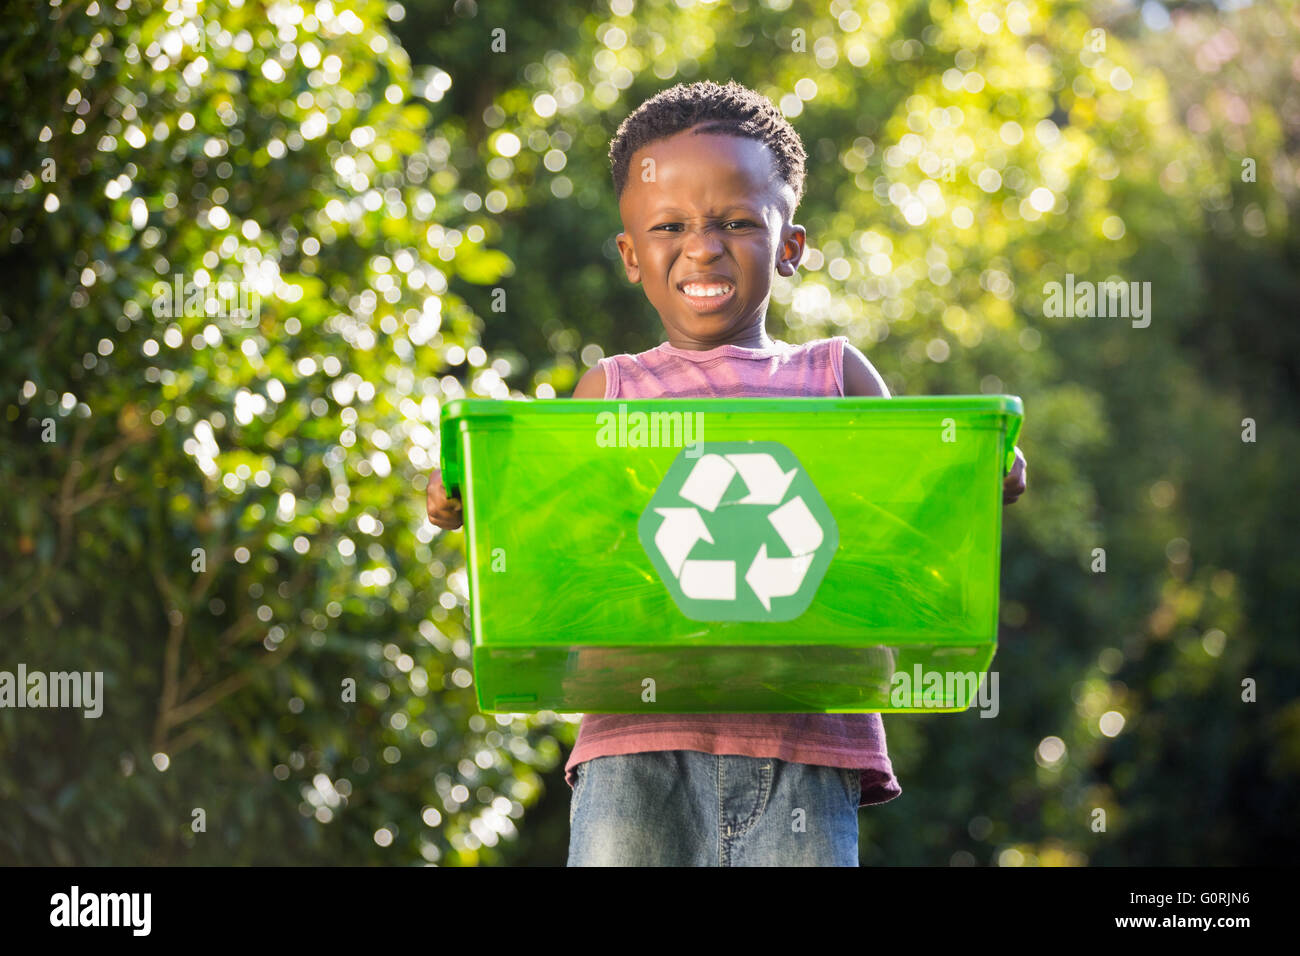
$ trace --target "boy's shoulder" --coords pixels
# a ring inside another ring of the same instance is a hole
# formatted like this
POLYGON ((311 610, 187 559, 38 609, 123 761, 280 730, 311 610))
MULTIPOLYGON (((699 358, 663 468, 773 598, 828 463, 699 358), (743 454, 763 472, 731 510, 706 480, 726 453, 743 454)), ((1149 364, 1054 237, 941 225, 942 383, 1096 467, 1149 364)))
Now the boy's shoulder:
POLYGON ((577 384, 572 395, 573 398, 585 398, 604 399, 606 390, 606 378, 603 363, 598 362, 595 366, 588 370, 581 378, 577 384))
POLYGON ((842 373, 845 396, 871 396, 890 397, 890 392, 882 377, 864 354, 846 339, 843 349, 842 373))
POLYGON ((827 338, 817 339, 797 345, 787 345, 791 356, 801 352, 823 352, 828 354, 831 361, 839 366, 845 396, 873 396, 890 397, 889 390, 880 374, 862 352, 844 335, 835 335, 827 338))
POLYGON ((613 366, 613 370, 616 374, 620 360, 626 363, 654 366, 665 359, 665 343, 639 353, 623 353, 603 357, 591 368, 582 375, 572 394, 571 398, 591 398, 602 399, 606 397, 607 385, 606 366, 613 366))

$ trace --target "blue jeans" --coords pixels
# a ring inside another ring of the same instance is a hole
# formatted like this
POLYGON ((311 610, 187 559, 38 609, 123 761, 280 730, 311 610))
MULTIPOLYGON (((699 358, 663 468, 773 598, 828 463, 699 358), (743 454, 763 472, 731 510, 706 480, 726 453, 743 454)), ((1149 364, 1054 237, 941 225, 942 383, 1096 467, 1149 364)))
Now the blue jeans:
POLYGON ((858 866, 858 809, 861 771, 737 755, 715 755, 686 749, 597 757, 578 765, 571 798, 568 866, 858 866))

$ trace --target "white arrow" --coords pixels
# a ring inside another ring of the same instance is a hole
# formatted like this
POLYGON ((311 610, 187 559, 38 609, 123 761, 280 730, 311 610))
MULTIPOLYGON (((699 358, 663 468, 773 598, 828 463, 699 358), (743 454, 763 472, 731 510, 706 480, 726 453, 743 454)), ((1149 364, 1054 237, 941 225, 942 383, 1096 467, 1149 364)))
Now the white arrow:
POLYGON ((736 470, 724 457, 716 454, 705 454, 697 461, 680 492, 681 497, 711 512, 715 509, 733 478, 736 470))
POLYGON ((724 600, 731 601, 735 599, 735 565, 734 561, 718 560, 689 560, 684 563, 680 580, 683 594, 689 598, 707 600, 724 600))
POLYGON ((808 554, 785 558, 767 558, 766 543, 763 543, 745 576, 746 581, 767 610, 771 610, 770 598, 790 596, 797 592, 814 557, 808 554))
POLYGON ((738 502, 748 504, 780 504, 792 480, 798 472, 797 467, 783 473, 774 458, 766 453, 738 453, 725 456, 740 473, 749 490, 749 494, 738 502))
POLYGON ((820 526, 806 505, 801 496, 797 496, 769 514, 769 520, 784 542, 792 555, 801 555, 813 552, 821 545, 824 535, 820 526))
POLYGON ((694 508, 657 508, 654 510, 665 518, 655 535, 655 543, 676 578, 680 576, 683 562, 698 539, 702 538, 712 544, 713 539, 698 511, 694 508))

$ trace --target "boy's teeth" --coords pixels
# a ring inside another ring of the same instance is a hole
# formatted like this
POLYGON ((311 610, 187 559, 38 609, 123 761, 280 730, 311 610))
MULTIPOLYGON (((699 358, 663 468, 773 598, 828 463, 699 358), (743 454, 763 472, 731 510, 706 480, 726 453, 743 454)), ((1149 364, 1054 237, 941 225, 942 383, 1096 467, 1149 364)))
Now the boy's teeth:
POLYGON ((708 286, 688 284, 683 287, 683 291, 690 295, 698 297, 709 297, 721 295, 727 293, 732 287, 728 285, 708 286))

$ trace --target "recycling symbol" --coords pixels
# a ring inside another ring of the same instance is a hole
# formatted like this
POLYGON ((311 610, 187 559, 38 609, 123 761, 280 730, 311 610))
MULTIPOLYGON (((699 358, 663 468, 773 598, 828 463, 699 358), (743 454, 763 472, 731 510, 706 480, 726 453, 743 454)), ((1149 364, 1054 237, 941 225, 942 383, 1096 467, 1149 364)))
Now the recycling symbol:
POLYGON ((833 517, 810 477, 791 450, 777 442, 716 442, 699 444, 694 458, 684 449, 673 461, 638 522, 638 538, 680 611, 691 620, 786 621, 807 610, 838 547, 838 530, 833 517))

